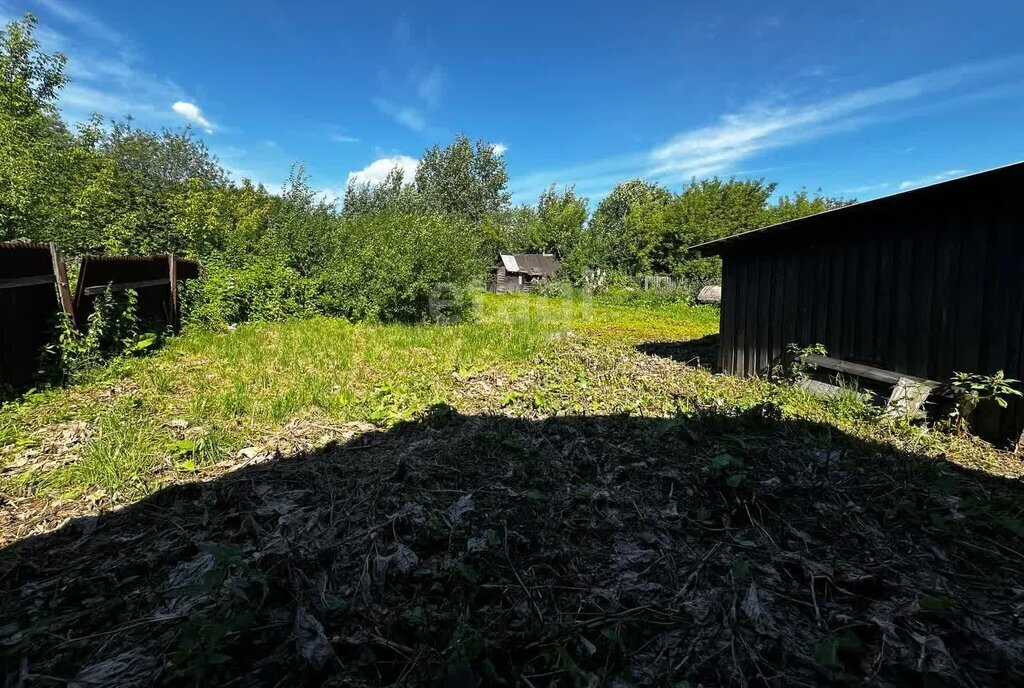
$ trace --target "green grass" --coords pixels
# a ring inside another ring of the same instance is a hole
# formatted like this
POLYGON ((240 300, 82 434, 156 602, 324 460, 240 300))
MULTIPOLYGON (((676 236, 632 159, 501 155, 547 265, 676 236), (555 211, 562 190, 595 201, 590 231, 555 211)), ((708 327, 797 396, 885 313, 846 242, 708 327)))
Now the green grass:
POLYGON ((527 364, 552 346, 552 341, 570 333, 621 343, 638 342, 653 338, 681 340, 702 336, 717 328, 717 311, 680 305, 654 309, 635 309, 584 301, 513 295, 481 295, 479 312, 473 322, 447 326, 357 324, 327 318, 243 326, 229 333, 198 332, 176 339, 154 357, 116 361, 86 384, 36 394, 0 409, 0 466, 27 448, 39 447, 55 424, 74 420, 87 422, 94 431, 73 462, 52 471, 27 469, 0 486, 5 492, 55 494, 70 497, 103 489, 118 499, 135 498, 155 488, 154 471, 165 466, 205 466, 261 440, 295 418, 320 418, 331 422, 364 421, 384 426, 412 418, 434 404, 457 403, 459 379, 494 367, 512 371, 527 364), (187 437, 181 437, 181 421, 188 423, 187 437))
POLYGON ((114 362, 87 384, 35 394, 0 409, 0 548, 7 552, 2 601, 21 611, 6 628, 16 656, 32 656, 38 675, 69 676, 125 646, 159 653, 165 675, 201 683, 227 682, 252 668, 252 647, 273 655, 268 671, 296 667, 293 623, 297 601, 314 610, 328 638, 352 637, 353 617, 369 632, 418 650, 384 664, 349 641, 334 643, 339 674, 422 678, 446 675, 455 658, 510 675, 528 663, 534 676, 590 683, 623 667, 656 667, 667 647, 685 659, 697 645, 712 663, 699 670, 671 657, 661 666, 698 681, 730 675, 740 657, 749 678, 769 667, 773 675, 864 682, 860 674, 897 682, 917 679, 902 660, 922 656, 910 637, 878 631, 877 609, 898 609, 919 638, 930 634, 970 661, 960 663, 984 678, 1006 674, 1007 659, 986 650, 1017 635, 1013 587, 1020 577, 1023 525, 1019 480, 995 479, 950 463, 1019 478, 1020 461, 972 439, 887 421, 851 387, 827 401, 786 383, 721 375, 680 362, 707 348, 676 345, 716 331, 716 310, 677 305, 642 308, 560 299, 484 295, 478 321, 449 327, 353 324, 327 319, 252 325, 224 334, 197 333, 176 339, 153 357, 114 362), (721 629, 755 640, 760 654, 721 653, 721 629), (353 586, 367 580, 372 604, 353 608, 353 586), (400 551, 412 553, 415 574, 388 567, 400 551), (119 512, 62 527, 71 518, 124 506, 119 512), (476 505, 457 519, 451 510, 467 498, 476 505), (203 490, 161 487, 206 480, 203 490), (384 432, 369 432, 407 419, 418 421, 384 432), (189 612, 168 619, 169 603, 189 612), (708 614, 695 626, 690 606, 708 614), (967 621, 985 618, 981 631, 967 621))
POLYGON ((356 324, 329 318, 245 325, 229 333, 196 332, 172 340, 166 348, 149 358, 120 360, 101 370, 87 384, 37 393, 0 408, 0 467, 19 460, 19 468, 0 472, 0 495, 46 499, 102 495, 112 503, 127 502, 235 456, 240 449, 274 442, 287 448, 297 446, 287 435, 318 433, 328 440, 341 424, 361 422, 383 427, 417 417, 432 406, 446 403, 465 413, 499 413, 524 417, 623 413, 659 417, 710 407, 774 404, 787 416, 828 423, 853 434, 894 442, 910 449, 959 456, 962 462, 1005 473, 1005 460, 977 443, 878 422, 877 414, 851 394, 827 403, 795 388, 719 375, 637 352, 634 345, 650 342, 683 342, 717 331, 717 309, 676 304, 641 308, 582 300, 484 294, 475 321, 451 326, 356 324), (70 422, 89 430, 81 441, 55 450, 51 444, 70 422), (27 454, 59 461, 24 461, 27 454))

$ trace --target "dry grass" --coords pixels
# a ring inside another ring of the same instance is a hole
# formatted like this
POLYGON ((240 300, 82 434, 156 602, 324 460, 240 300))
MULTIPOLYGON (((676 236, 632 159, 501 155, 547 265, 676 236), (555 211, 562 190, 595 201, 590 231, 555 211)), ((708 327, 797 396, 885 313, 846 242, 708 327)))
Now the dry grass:
POLYGON ((728 377, 680 363, 693 353, 679 343, 714 331, 713 312, 681 308, 644 310, 565 304, 530 314, 532 299, 485 299, 481 322, 454 328, 388 328, 321 321, 254 327, 224 335, 184 338, 155 358, 131 362, 91 384, 5 410, 9 491, 1 517, 6 540, 24 539, 0 552, 0 668, 81 681, 101 675, 116 683, 409 685, 432 681, 500 685, 818 685, 1006 685, 1024 680, 1024 648, 1019 639, 1024 542, 1020 461, 973 440, 881 421, 876 410, 850 397, 826 402, 789 387, 728 377))

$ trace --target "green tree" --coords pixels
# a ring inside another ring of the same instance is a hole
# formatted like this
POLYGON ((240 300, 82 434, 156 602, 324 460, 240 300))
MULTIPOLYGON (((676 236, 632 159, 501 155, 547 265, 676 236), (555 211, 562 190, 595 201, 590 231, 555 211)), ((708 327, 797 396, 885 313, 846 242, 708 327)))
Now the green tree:
POLYGON ((588 199, 576 195, 574 186, 568 186, 560 192, 553 185, 540 194, 537 206, 537 218, 529 238, 531 250, 556 253, 564 259, 580 244, 588 216, 588 199))
POLYGON ((298 165, 293 168, 281 199, 279 207, 271 220, 270 233, 274 248, 290 268, 294 269, 300 275, 311 275, 326 269, 342 246, 339 231, 339 220, 332 203, 326 200, 311 187, 304 166, 298 165))
POLYGON ((454 142, 443 149, 438 144, 426 150, 416 171, 414 186, 427 210, 456 215, 474 223, 479 222, 489 214, 496 213, 508 208, 511 196, 507 191, 508 177, 504 158, 496 153, 492 144, 479 140, 474 145, 469 138, 461 134, 457 134, 454 142))
POLYGON ((673 196, 664 186, 639 179, 635 179, 618 184, 612 191, 597 207, 591 220, 589 243, 591 247, 590 260, 597 266, 604 266, 631 274, 649 273, 660 268, 655 262, 665 229, 665 211, 673 196))
POLYGON ((4 30, 0 30, 0 111, 16 118, 27 119, 39 114, 56 115, 55 101, 60 89, 68 82, 64 71, 67 59, 62 53, 49 54, 43 53, 38 42, 33 35, 38 22, 32 14, 26 13, 22 20, 10 22, 4 30))
POLYGON ((422 199, 412 184, 406 181, 404 168, 395 165, 380 184, 349 184, 345 193, 343 205, 343 215, 349 217, 387 211, 413 213, 423 209, 422 199))
POLYGON ((530 236, 538 221, 537 210, 534 206, 523 204, 486 215, 479 224, 479 232, 481 236, 480 250, 482 258, 489 262, 494 261, 498 253, 526 252, 531 250, 530 236))
POLYGON ((711 281, 721 273, 720 260, 716 258, 701 258, 688 250, 690 246, 763 226, 767 220, 767 204, 776 187, 775 183, 767 183, 763 179, 751 180, 723 179, 717 178, 691 181, 669 204, 665 216, 664 240, 659 250, 658 263, 665 272, 677 276, 700 281, 711 281))
POLYGON ((24 237, 40 241, 54 238, 54 230, 63 226, 65 218, 61 201, 62 194, 76 186, 74 138, 60 120, 55 103, 59 90, 67 81, 64 71, 66 61, 63 55, 43 53, 34 35, 37 20, 27 13, 22 20, 9 23, 0 33, 0 239, 24 237))
POLYGON ((785 195, 781 197, 771 206, 767 210, 765 224, 775 224, 838 208, 855 203, 857 199, 846 199, 824 196, 820 189, 813 195, 809 194, 806 190, 799 191, 791 196, 785 195))

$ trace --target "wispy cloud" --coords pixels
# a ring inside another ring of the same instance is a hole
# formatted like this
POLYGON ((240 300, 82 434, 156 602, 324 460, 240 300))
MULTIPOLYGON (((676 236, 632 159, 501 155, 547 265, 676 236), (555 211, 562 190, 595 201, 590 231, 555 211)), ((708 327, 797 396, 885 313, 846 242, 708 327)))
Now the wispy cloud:
POLYGON ((432 109, 438 107, 440 102, 443 85, 443 73, 440 66, 436 65, 431 69, 418 80, 417 93, 427 106, 432 109))
POLYGON ((884 190, 890 188, 893 184, 886 182, 878 183, 868 184, 842 190, 841 193, 846 194, 860 194, 871 193, 884 190))
POLYGON ((404 172, 406 181, 410 181, 415 174, 420 161, 409 156, 400 155, 392 157, 386 157, 375 160, 363 169, 349 173, 347 179, 347 185, 380 184, 395 167, 401 168, 404 172))
POLYGON ((401 106, 385 99, 378 98, 373 101, 375 107, 381 112, 400 124, 415 131, 423 131, 427 125, 425 117, 417 108, 409 106, 401 106))
POLYGON ((414 40, 412 24, 406 15, 399 18, 391 37, 391 64, 380 64, 378 68, 378 96, 372 100, 376 109, 399 124, 416 132, 422 132, 428 128, 427 115, 440 107, 445 84, 444 72, 442 66, 428 62, 414 40))
POLYGON ((107 23, 85 9, 89 5, 68 3, 64 0, 28 0, 41 17, 36 34, 45 51, 63 51, 69 58, 67 71, 71 81, 61 94, 59 102, 65 116, 72 121, 82 121, 95 112, 114 119, 130 115, 142 123, 150 125, 171 125, 180 115, 168 105, 179 102, 192 102, 185 90, 176 83, 149 70, 130 39, 107 23))
POLYGON ((950 89, 974 75, 985 72, 996 64, 991 63, 939 71, 830 98, 802 106, 764 107, 753 106, 740 113, 723 115, 717 124, 677 135, 651 152, 652 174, 679 173, 688 176, 701 176, 722 172, 734 164, 763 151, 819 138, 837 131, 857 129, 881 116, 885 107, 918 100, 928 95, 950 89))
POLYGON ((360 138, 339 134, 333 134, 329 136, 329 141, 336 143, 356 143, 360 142, 360 138))
POLYGON ((94 16, 72 5, 61 0, 31 0, 58 19, 74 25, 81 31, 101 40, 117 44, 125 44, 125 39, 122 34, 94 16))
POLYGON ((735 171, 738 165, 767 151, 820 139, 839 132, 857 130, 880 121, 906 116, 915 108, 940 106, 964 95, 964 86, 974 91, 991 86, 979 85, 978 81, 1016 73, 1024 63, 1024 59, 1016 56, 1006 59, 966 65, 925 74, 883 85, 840 94, 810 102, 778 104, 754 103, 740 110, 722 115, 715 123, 681 132, 650 150, 532 174, 513 180, 511 186, 516 197, 532 197, 550 183, 575 183, 577 188, 596 195, 606 192, 617 182, 636 176, 667 183, 681 183, 693 177, 701 178, 735 171))
POLYGON ((213 133, 214 126, 202 113, 201 109, 193 103, 185 101, 177 101, 171 106, 173 111, 189 122, 197 125, 201 127, 208 133, 213 133))
POLYGON ((503 156, 507 152, 508 148, 505 144, 499 142, 492 145, 491 147, 494 153, 499 156, 503 156))
POLYGON ((917 179, 900 182, 898 189, 903 190, 924 186, 954 178, 966 174, 967 171, 962 169, 951 169, 936 174, 917 179))

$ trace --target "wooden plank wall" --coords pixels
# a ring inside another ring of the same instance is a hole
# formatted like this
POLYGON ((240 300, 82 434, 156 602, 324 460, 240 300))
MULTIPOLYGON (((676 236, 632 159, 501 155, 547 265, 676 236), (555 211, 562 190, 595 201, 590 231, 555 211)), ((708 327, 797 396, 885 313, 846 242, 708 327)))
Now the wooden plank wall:
MULTIPOLYGON (((992 373, 1001 368, 1013 378, 1024 378, 1024 219, 1014 206, 1021 173, 995 183, 980 178, 939 194, 912 194, 871 206, 857 207, 804 222, 800 229, 742 242, 723 254, 723 287, 719 364, 724 371, 744 375, 762 375, 781 362, 787 343, 824 344, 831 356, 931 379, 948 380, 955 371, 992 373)), ((1003 439, 1016 437, 1024 426, 1024 404, 1014 402, 1008 412, 980 414, 975 428, 984 436, 1003 439)))
POLYGON ((0 385, 7 385, 20 390, 30 385, 39 368, 40 358, 45 346, 55 341, 59 334, 56 324, 57 313, 62 311, 71 317, 66 269, 58 247, 54 244, 41 244, 22 242, 0 242, 0 385))

